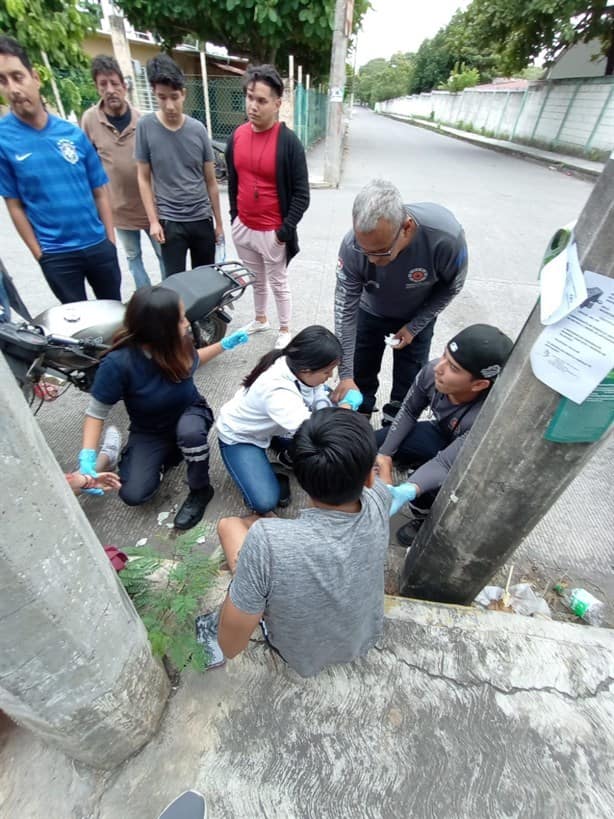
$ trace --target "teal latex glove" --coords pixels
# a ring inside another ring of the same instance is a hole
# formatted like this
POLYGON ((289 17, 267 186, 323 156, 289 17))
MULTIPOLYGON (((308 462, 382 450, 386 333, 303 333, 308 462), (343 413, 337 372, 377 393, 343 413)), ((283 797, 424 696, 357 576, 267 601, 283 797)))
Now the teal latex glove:
POLYGON ((349 389, 339 403, 341 405, 346 404, 350 407, 352 411, 356 411, 360 407, 363 402, 363 395, 359 390, 355 389, 349 389))
POLYGON ((84 475, 88 475, 97 479, 98 475, 96 469, 96 451, 92 449, 82 449, 79 454, 79 472, 84 475))
POLYGON ((228 336, 223 338, 220 343, 223 349, 226 350, 234 349, 235 347, 248 342, 249 338, 248 334, 242 330, 238 330, 228 336))
POLYGON ((397 486, 386 485, 394 498, 390 509, 389 516, 391 517, 399 511, 406 502, 415 500, 417 492, 416 485, 411 483, 404 483, 397 486))
POLYGON ((84 494, 95 495, 104 495, 104 491, 102 489, 96 488, 92 488, 90 489, 86 489, 82 490, 84 494))

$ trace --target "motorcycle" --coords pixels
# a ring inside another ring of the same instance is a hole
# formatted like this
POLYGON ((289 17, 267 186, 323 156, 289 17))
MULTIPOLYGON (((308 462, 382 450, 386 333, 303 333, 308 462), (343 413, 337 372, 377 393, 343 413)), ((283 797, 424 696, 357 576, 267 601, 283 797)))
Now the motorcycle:
MULTIPOLYGON (((90 391, 101 356, 110 347, 113 337, 123 322, 125 306, 116 300, 92 300, 53 306, 30 321, 0 323, 0 348, 27 399, 55 400, 62 388, 72 385, 83 391, 90 391)), ((168 277, 161 285, 176 292, 183 302, 196 348, 207 346, 222 340, 231 318, 226 308, 234 309, 234 303, 255 280, 255 275, 239 262, 227 262, 219 264, 204 266, 168 277)))

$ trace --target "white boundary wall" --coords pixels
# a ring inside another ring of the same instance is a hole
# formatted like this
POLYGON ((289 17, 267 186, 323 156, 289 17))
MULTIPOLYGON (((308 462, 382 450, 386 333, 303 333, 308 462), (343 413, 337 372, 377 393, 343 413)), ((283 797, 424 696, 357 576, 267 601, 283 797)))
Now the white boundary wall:
POLYGON ((377 104, 376 111, 383 113, 420 117, 456 127, 470 126, 471 130, 484 133, 495 138, 533 144, 553 150, 589 153, 593 151, 610 152, 614 147, 614 77, 600 77, 587 79, 546 81, 531 84, 526 90, 490 89, 486 90, 470 89, 457 93, 438 91, 388 100, 377 104))

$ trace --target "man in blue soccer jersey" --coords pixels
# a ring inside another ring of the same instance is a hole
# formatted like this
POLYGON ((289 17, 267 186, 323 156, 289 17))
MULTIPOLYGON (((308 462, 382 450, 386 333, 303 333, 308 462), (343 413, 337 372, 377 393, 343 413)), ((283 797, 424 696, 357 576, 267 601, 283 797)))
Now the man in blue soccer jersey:
POLYGON ((0 195, 4 197, 12 220, 20 236, 40 266, 53 293, 63 303, 86 299, 85 280, 89 282, 97 298, 119 300, 121 276, 116 252, 110 203, 106 186, 108 180, 93 146, 82 131, 74 125, 47 112, 40 95, 40 79, 19 43, 10 37, 0 36, 0 93, 9 103, 11 112, 0 121, 0 195))

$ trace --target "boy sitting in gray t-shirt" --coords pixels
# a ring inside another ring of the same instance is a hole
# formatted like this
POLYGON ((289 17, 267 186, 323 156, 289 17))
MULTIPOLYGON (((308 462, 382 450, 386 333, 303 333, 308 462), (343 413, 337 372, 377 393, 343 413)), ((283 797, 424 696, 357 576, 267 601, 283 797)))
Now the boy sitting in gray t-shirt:
POLYGON ((310 497, 311 507, 302 510, 298 519, 264 518, 227 518, 220 521, 218 531, 226 559, 235 575, 221 611, 218 635, 219 645, 227 658, 233 658, 247 646, 250 635, 264 617, 270 643, 296 672, 305 677, 314 675, 330 664, 348 662, 367 652, 382 633, 384 605, 384 567, 389 538, 389 515, 393 497, 389 488, 376 477, 374 465, 377 450, 374 433, 365 417, 342 408, 327 408, 313 414, 298 430, 294 438, 294 472, 299 483, 310 497))

